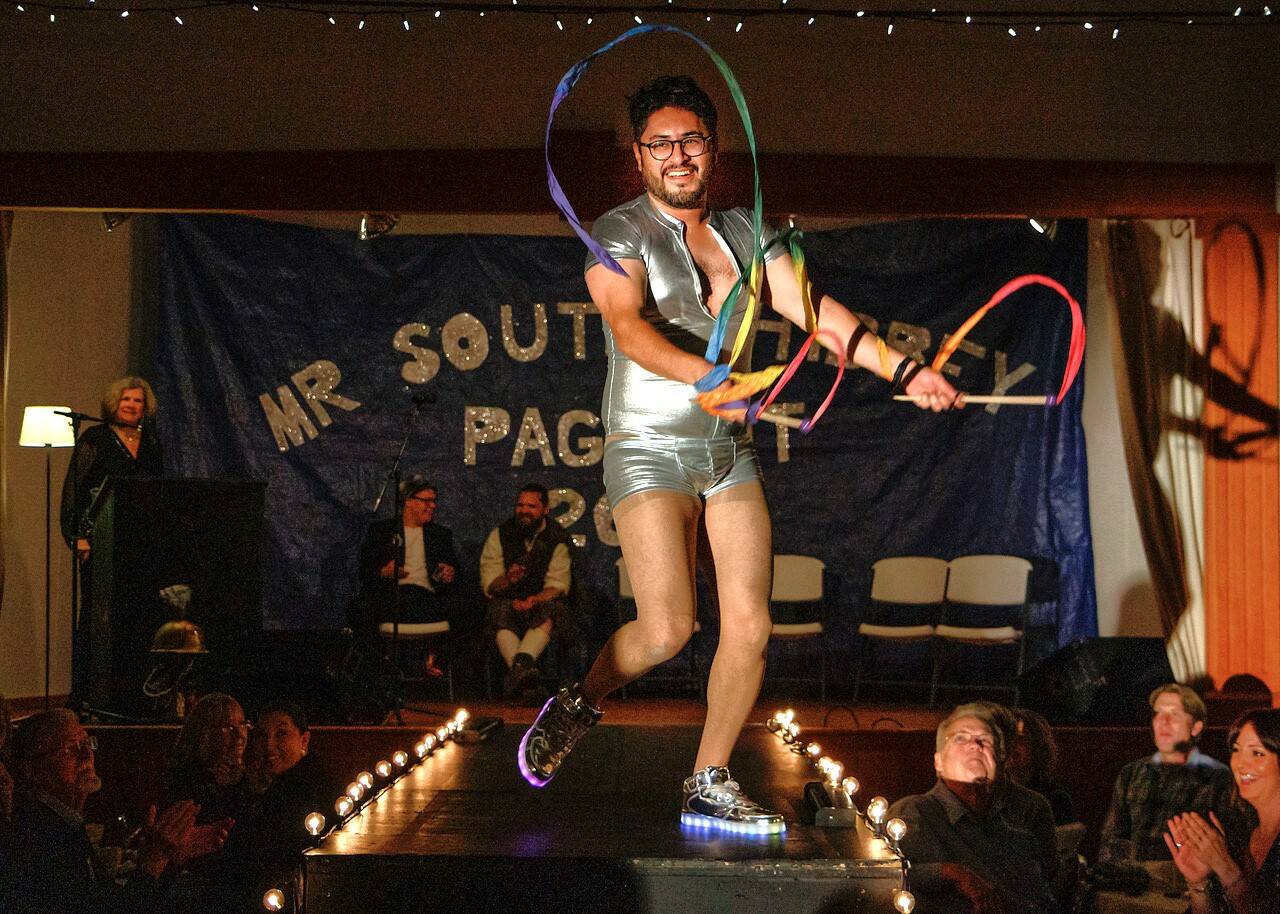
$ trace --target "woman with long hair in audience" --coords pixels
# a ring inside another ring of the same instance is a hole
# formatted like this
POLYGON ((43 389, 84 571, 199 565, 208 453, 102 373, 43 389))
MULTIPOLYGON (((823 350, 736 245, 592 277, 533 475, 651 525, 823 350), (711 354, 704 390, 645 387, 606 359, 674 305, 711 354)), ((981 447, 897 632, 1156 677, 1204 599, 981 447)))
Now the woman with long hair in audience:
POLYGON ((167 777, 167 788, 171 801, 190 798, 201 807, 201 818, 239 817, 247 794, 243 787, 244 758, 249 728, 242 707, 233 696, 220 693, 210 693, 201 698, 191 709, 176 740, 167 777))
POLYGON ((1171 819, 1165 839, 1175 863, 1187 881, 1193 914, 1260 914, 1280 911, 1280 710, 1256 710, 1245 713, 1233 724, 1228 738, 1235 799, 1251 807, 1258 823, 1246 834, 1243 829, 1226 829, 1212 812, 1208 821, 1196 813, 1185 813, 1171 819))

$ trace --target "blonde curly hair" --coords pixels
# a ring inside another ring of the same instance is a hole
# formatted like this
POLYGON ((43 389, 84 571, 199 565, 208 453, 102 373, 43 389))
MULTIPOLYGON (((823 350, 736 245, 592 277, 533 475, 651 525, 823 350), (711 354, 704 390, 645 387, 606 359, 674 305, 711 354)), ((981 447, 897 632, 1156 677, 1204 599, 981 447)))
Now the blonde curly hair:
POLYGON ((115 380, 108 385, 102 397, 101 404, 101 415, 104 421, 110 421, 114 418, 124 391, 135 389, 142 389, 144 401, 144 418, 152 418, 157 410, 157 399, 151 386, 145 379, 138 376, 126 376, 115 380))

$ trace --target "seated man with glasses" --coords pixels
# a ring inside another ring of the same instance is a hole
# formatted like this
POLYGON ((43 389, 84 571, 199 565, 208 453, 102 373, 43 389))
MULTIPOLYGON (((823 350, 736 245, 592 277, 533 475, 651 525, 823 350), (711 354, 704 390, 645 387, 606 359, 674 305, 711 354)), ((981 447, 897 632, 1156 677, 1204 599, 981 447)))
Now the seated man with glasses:
MULTIPOLYGON (((379 623, 395 621, 398 595, 398 615, 400 623, 424 623, 449 621, 453 610, 451 598, 459 565, 451 530, 434 521, 438 502, 438 489, 423 477, 409 476, 400 485, 403 506, 400 517, 377 521, 369 527, 360 555, 361 593, 356 603, 352 627, 361 635, 371 635, 379 623)), ((441 675, 432 655, 427 655, 425 667, 429 675, 441 675)))
POLYGON ((158 815, 153 806, 145 822, 137 869, 126 884, 120 887, 99 863, 84 826, 83 811, 87 797, 102 787, 95 768, 96 739, 85 732, 74 713, 66 709, 53 709, 25 719, 14 735, 12 750, 18 784, 11 823, 0 827, 0 911, 89 913, 121 914, 153 910, 160 895, 160 878, 182 867, 186 862, 219 849, 225 840, 230 823, 223 821, 199 827, 195 823, 199 808, 190 801, 177 802, 158 815))
POLYGON ((958 910, 956 894, 966 899, 975 914, 991 912, 1045 914, 1061 910, 1051 887, 1058 867, 1052 811, 1043 797, 1008 781, 1003 772, 1005 754, 1002 733, 987 702, 960 705, 937 728, 934 762, 938 781, 928 793, 904 797, 892 806, 888 815, 902 818, 909 827, 899 846, 911 863, 911 890, 929 902, 929 909, 958 910))

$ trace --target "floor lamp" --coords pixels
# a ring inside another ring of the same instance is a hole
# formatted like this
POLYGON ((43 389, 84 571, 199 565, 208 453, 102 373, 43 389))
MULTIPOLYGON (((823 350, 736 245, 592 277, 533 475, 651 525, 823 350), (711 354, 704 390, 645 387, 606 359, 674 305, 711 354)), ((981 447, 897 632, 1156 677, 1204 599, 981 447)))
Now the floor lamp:
POLYGON ((48 709, 50 697, 51 584, 51 529, 52 525, 51 492, 52 477, 51 468, 51 452, 54 447, 74 447, 74 435, 69 416, 61 413, 69 412, 69 407, 51 406, 29 406, 25 408, 20 435, 19 445, 25 447, 44 447, 46 459, 45 585, 44 707, 48 709))

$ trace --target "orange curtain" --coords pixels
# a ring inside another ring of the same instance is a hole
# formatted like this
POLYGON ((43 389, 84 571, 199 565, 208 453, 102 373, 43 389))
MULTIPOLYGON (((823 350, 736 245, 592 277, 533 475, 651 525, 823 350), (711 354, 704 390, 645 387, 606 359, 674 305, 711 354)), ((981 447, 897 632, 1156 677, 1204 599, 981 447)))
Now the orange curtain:
POLYGON ((1275 693, 1280 687, 1280 472, 1275 407, 1277 400, 1277 245, 1280 221, 1265 218, 1205 220, 1198 226, 1204 245, 1205 314, 1211 328, 1209 357, 1214 370, 1205 392, 1205 571, 1206 649, 1208 672, 1219 685, 1231 674, 1248 673, 1261 677, 1275 693))

